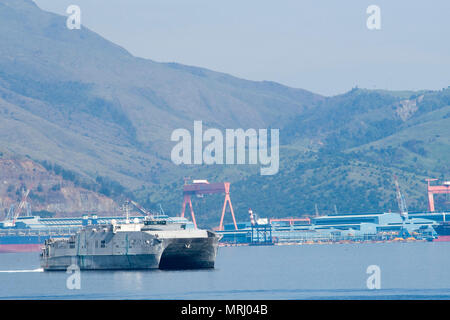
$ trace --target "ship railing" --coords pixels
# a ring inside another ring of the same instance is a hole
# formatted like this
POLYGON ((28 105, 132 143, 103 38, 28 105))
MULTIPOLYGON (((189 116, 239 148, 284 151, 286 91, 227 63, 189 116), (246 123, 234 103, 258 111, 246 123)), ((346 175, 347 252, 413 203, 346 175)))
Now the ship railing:
POLYGON ((67 228, 59 228, 43 230, 18 229, 14 230, 8 230, 4 232, 0 232, 0 236, 62 236, 74 234, 80 229, 78 228, 69 227, 67 228))
POLYGON ((28 235, 32 236, 37 235, 35 236, 48 235, 58 235, 71 234, 75 233, 80 229, 76 227, 62 227, 64 228, 44 229, 46 230, 36 229, 11 229, 5 230, 0 232, 0 236, 5 236, 18 235, 23 236, 28 235))

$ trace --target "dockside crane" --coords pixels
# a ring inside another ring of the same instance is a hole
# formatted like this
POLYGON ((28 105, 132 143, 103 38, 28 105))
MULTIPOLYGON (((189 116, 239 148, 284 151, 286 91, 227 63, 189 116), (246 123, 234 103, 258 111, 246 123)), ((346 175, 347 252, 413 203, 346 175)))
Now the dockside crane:
POLYGON ((5 227, 6 226, 14 227, 17 219, 20 215, 25 207, 27 211, 27 216, 31 215, 30 205, 27 201, 28 196, 32 188, 28 189, 24 188, 23 190, 22 188, 22 197, 20 202, 17 206, 13 205, 10 207, 6 220, 9 221, 5 223, 5 227))
POLYGON ((142 213, 147 216, 151 216, 152 214, 140 205, 134 201, 130 199, 126 199, 128 200, 126 201, 130 203, 135 207, 142 213))
POLYGON ((394 173, 394 181, 396 188, 396 196, 398 205, 400 212, 401 217, 402 215, 403 220, 408 219, 408 211, 405 199, 400 189, 397 176, 394 173))

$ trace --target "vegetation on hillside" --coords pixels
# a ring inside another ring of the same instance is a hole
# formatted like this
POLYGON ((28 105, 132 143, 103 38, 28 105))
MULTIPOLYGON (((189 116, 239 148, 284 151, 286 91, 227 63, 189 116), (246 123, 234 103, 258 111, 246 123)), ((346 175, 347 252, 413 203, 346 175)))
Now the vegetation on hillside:
MULTIPOLYGON (((66 18, 40 10, 32 1, 16 0, 0 5, 0 135, 0 157, 6 159, 15 157, 33 159, 59 178, 53 184, 32 192, 31 197, 38 203, 46 202, 45 191, 57 193, 63 191, 65 181, 82 188, 111 197, 119 202, 128 197, 136 199, 149 209, 158 210, 160 203, 169 215, 180 214, 184 178, 230 181, 233 205, 239 220, 248 220, 247 211, 250 207, 261 216, 283 217, 315 214, 316 205, 320 213, 385 211, 397 209, 392 178, 396 174, 407 199, 410 210, 426 210, 425 178, 449 179, 450 139, 450 88, 436 91, 404 91, 396 92, 355 88, 341 95, 325 97, 300 89, 291 88, 269 81, 249 81, 205 69, 172 63, 161 63, 137 58, 86 28, 73 32, 66 28, 66 18), (259 176, 259 166, 191 165, 175 166, 169 158, 173 144, 170 138, 173 130, 180 128, 192 129, 194 120, 202 120, 205 127, 224 128, 280 128, 280 171, 274 176, 259 176)), ((200 225, 215 226, 218 222, 224 197, 217 195, 193 200, 200 225)), ((3 188, 9 199, 20 196, 19 182, 15 186, 3 188)), ((437 196, 437 206, 448 209, 447 198, 437 196)))

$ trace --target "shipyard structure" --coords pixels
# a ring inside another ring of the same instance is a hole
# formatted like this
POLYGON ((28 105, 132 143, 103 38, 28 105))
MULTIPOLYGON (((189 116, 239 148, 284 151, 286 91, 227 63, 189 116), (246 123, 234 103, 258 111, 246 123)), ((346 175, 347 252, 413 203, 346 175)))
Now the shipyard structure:
POLYGON ((417 240, 436 241, 450 241, 438 232, 443 222, 450 219, 450 212, 434 213, 410 213, 407 219, 403 218, 400 213, 390 213, 344 214, 329 215, 303 219, 288 218, 282 219, 259 219, 252 221, 237 223, 237 230, 233 224, 225 224, 224 229, 217 232, 223 235, 221 242, 225 244, 243 244, 258 245, 308 243, 349 242, 378 241, 413 241, 417 240))
MULTIPOLYGON (((369 213, 362 214, 346 213, 320 216, 317 210, 314 216, 291 218, 261 218, 250 209, 246 221, 238 222, 235 217, 230 194, 230 182, 210 183, 206 180, 196 180, 183 186, 183 200, 180 214, 176 217, 169 217, 162 211, 156 215, 174 224, 182 224, 187 229, 198 229, 192 202, 195 198, 211 194, 224 194, 224 200, 220 214, 219 226, 213 230, 221 236, 220 245, 264 245, 342 242, 383 241, 450 241, 450 212, 439 212, 435 210, 434 194, 450 194, 450 182, 445 182, 441 185, 433 185, 428 180, 428 190, 429 210, 425 212, 408 212, 405 200, 401 192, 396 177, 395 179, 397 199, 399 208, 398 212, 369 213), (231 213, 232 223, 224 225, 224 217, 227 212, 231 213), (190 213, 190 220, 185 215, 187 207, 190 213)), ((28 192, 24 192, 23 200, 16 206, 17 210, 11 209, 5 221, 0 221, 0 252, 19 252, 40 251, 47 239, 68 239, 83 228, 92 225, 112 225, 143 224, 146 216, 153 215, 131 199, 126 202, 135 206, 140 215, 126 213, 127 216, 99 217, 95 214, 86 214, 81 217, 67 218, 45 218, 31 215, 30 210, 22 210, 30 207, 25 198, 28 192)))
POLYGON ((450 212, 435 212, 433 194, 445 194, 450 195, 450 182, 445 182, 441 185, 431 185, 430 182, 436 179, 428 179, 428 212, 408 212, 407 206, 396 176, 394 178, 399 212, 367 213, 361 214, 349 213, 319 216, 316 206, 316 216, 312 217, 292 218, 260 218, 250 209, 247 221, 237 223, 230 197, 230 183, 210 183, 206 180, 194 180, 192 184, 185 184, 183 190, 183 201, 181 217, 184 217, 186 207, 189 203, 190 213, 193 221, 196 226, 195 215, 192 204, 192 198, 212 194, 221 193, 225 195, 221 213, 219 226, 214 230, 223 235, 221 244, 240 244, 261 245, 330 242, 392 241, 450 241, 450 216, 450 212), (224 217, 228 206, 233 223, 224 224, 224 217))

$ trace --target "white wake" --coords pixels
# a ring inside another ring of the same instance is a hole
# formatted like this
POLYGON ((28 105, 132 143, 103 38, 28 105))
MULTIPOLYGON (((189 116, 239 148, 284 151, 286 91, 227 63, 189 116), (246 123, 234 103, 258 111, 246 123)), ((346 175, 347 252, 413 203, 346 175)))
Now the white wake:
POLYGON ((28 270, 0 270, 0 273, 23 273, 38 272, 42 272, 44 271, 43 268, 36 268, 38 269, 28 270))

